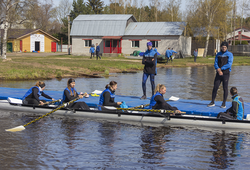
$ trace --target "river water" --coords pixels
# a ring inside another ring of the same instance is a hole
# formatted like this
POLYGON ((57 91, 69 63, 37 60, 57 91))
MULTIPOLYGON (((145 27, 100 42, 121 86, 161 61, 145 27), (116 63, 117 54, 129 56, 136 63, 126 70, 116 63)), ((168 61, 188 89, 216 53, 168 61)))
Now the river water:
MULTIPOLYGON (((0 110, 1 119, 0 120, 1 127, 0 134, 0 165, 1 169, 249 169, 250 149, 250 142, 249 131, 233 131, 214 129, 206 129, 198 127, 174 126, 165 126, 157 127, 145 124, 132 124, 116 122, 99 121, 90 119, 75 119, 52 117, 46 117, 35 123, 28 126, 26 130, 14 133, 5 132, 4 129, 24 124, 34 119, 34 117, 21 116, 21 114, 10 112, 4 112, 0 110)), ((185 99, 211 100, 211 95, 215 74, 214 67, 188 67, 186 68, 159 68, 156 78, 156 83, 166 84, 167 88, 166 98, 173 95, 185 99)), ((118 88, 115 94, 139 96, 142 95, 141 85, 142 71, 134 74, 113 74, 108 78, 76 78, 76 88, 78 91, 89 92, 96 90, 103 90, 105 85, 110 81, 114 80, 118 82, 118 88)), ((236 86, 240 95, 246 102, 250 102, 249 91, 249 81, 248 77, 250 70, 250 66, 238 66, 232 68, 232 72, 230 76, 229 87, 236 86)), ((34 85, 36 81, 4 81, 0 83, 0 87, 28 88, 34 85)), ((54 79, 52 80, 45 80, 46 84, 46 90, 52 90, 63 91, 66 85, 67 79, 58 80, 54 79)), ((222 101, 223 91, 221 87, 215 100, 222 101)), ((149 79, 147 85, 147 95, 150 96, 151 92, 149 79)))

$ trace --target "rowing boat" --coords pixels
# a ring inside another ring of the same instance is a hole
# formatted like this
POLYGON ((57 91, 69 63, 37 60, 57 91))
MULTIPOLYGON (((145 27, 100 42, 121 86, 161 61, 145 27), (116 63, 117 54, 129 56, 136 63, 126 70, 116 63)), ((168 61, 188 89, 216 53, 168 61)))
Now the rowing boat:
MULTIPOLYGON (((250 121, 246 119, 242 121, 238 120, 221 120, 214 117, 193 115, 177 115, 171 116, 168 114, 162 114, 149 112, 133 111, 111 110, 100 111, 95 108, 91 108, 91 110, 74 110, 62 109, 57 111, 52 114, 56 116, 61 116, 71 118, 80 117, 85 118, 89 118, 105 120, 111 121, 115 120, 118 121, 135 122, 148 123, 162 125, 180 125, 195 126, 215 128, 230 129, 246 129, 250 130, 250 121)), ((20 112, 30 116, 39 116, 44 114, 52 110, 57 106, 54 105, 50 105, 46 107, 44 106, 37 106, 35 107, 26 105, 22 105, 19 103, 10 103, 6 100, 0 100, 0 109, 8 111, 20 112)))

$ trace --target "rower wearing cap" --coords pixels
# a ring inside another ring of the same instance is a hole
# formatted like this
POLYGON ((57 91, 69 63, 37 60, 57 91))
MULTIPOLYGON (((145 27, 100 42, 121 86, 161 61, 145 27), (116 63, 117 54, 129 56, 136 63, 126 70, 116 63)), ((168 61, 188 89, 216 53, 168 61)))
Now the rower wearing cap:
POLYGON ((146 99, 146 82, 148 78, 149 75, 150 77, 150 79, 152 91, 152 97, 154 94, 155 85, 154 78, 157 73, 157 67, 156 69, 157 61, 157 53, 152 47, 152 42, 148 42, 147 45, 147 51, 143 54, 142 64, 146 65, 144 66, 142 82, 143 96, 139 99, 146 99))
MULTIPOLYGON (((86 93, 82 93, 78 94, 75 88, 75 80, 72 78, 70 78, 67 83, 67 87, 65 89, 63 94, 63 98, 62 102, 65 103, 66 103, 77 98, 78 96, 80 99, 87 96, 89 95, 86 93)), ((68 108, 73 109, 90 110, 88 105, 85 102, 81 101, 82 102, 77 102, 71 103, 68 107, 68 108)))
POLYGON ((23 104, 24 104, 43 105, 45 101, 44 100, 40 100, 39 97, 42 96, 48 99, 50 99, 54 100, 53 98, 43 92, 45 88, 45 83, 40 81, 39 81, 34 85, 36 86, 31 87, 26 93, 23 97, 22 99, 23 104))
POLYGON ((165 85, 161 84, 159 84, 156 86, 155 93, 152 97, 150 101, 150 109, 157 109, 172 110, 176 112, 174 113, 181 113, 181 111, 176 107, 174 107, 170 105, 164 100, 163 96, 166 92, 166 88, 165 85))

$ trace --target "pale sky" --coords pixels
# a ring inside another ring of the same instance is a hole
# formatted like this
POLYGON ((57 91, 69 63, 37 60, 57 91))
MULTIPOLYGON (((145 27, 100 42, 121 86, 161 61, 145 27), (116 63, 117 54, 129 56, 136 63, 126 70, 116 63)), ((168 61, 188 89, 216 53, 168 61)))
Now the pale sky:
MULTIPOLYGON (((181 2, 181 11, 184 12, 186 7, 186 0, 181 0, 182 4, 181 2)), ((59 4, 61 0, 53 0, 54 6, 58 6, 58 4, 59 4)), ((109 4, 110 1, 108 0, 103 0, 105 4, 105 5, 109 4)), ((147 2, 146 6, 147 5, 149 4, 149 0, 145 0, 145 2, 147 2)), ((71 2, 73 2, 73 0, 68 0, 71 2)), ((140 1, 141 0, 137 0, 139 4, 140 1)), ((84 0, 85 3, 87 0, 84 0)))

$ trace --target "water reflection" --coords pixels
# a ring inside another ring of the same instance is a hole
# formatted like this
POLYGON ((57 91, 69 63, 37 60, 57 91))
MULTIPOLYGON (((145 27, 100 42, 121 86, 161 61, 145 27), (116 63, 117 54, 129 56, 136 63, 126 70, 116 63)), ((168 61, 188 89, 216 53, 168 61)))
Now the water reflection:
POLYGON ((165 139, 165 135, 169 135, 169 134, 174 131, 169 127, 158 127, 160 128, 152 127, 145 127, 141 133, 141 140, 142 142, 140 146, 141 146, 142 150, 142 158, 144 163, 155 164, 162 164, 162 166, 166 166, 164 164, 164 162, 166 162, 164 154, 167 152, 166 143, 170 141, 166 138, 165 139))
POLYGON ((242 149, 242 144, 244 136, 244 134, 243 133, 233 134, 225 133, 225 131, 220 132, 222 133, 215 133, 213 138, 211 142, 212 143, 211 147, 214 151, 213 152, 213 157, 211 158, 212 164, 210 165, 212 168, 221 169, 229 168, 229 167, 234 165, 235 160, 234 157, 240 157, 241 155, 239 154, 241 149, 242 149))

